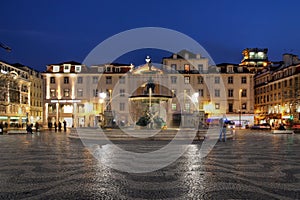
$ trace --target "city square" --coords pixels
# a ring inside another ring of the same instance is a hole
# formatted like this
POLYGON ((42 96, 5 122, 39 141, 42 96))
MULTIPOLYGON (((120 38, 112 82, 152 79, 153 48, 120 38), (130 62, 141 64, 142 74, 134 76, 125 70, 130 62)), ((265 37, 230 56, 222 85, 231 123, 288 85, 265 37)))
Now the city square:
MULTIPOLYGON (((195 141, 191 144, 185 144, 177 143, 179 149, 181 145, 188 145, 186 152, 173 163, 161 169, 147 173, 128 173, 112 169, 106 166, 94 157, 82 143, 80 139, 69 138, 69 129, 67 133, 63 132, 46 131, 32 134, 6 135, 0 135, 0 153, 1 157, 0 170, 0 199, 143 199, 271 199, 300 199, 300 164, 299 160, 300 148, 300 134, 271 134, 270 131, 237 130, 233 138, 224 142, 218 142, 206 157, 200 159, 199 152, 203 140, 195 141)), ((154 141, 146 140, 114 141, 114 144, 129 151, 150 151, 166 145, 169 141, 154 141)))

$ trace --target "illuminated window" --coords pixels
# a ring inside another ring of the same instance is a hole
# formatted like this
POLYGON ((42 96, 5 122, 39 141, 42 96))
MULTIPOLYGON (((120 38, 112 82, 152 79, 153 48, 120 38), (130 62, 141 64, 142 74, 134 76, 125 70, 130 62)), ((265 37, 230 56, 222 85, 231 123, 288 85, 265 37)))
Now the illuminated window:
POLYGON ((55 77, 50 77, 50 82, 51 84, 55 84, 55 77))
POLYGON ((63 109, 63 113, 73 113, 73 106, 71 105, 64 105, 62 109, 63 109))
POLYGON ((172 89, 172 96, 175 97, 176 97, 176 89, 172 89))
POLYGON ((189 112, 190 110, 190 104, 189 103, 185 103, 185 111, 189 112))
POLYGON ((50 89, 50 96, 52 97, 56 97, 56 90, 54 89, 50 89))
POLYGON ((190 71, 190 65, 189 64, 185 64, 184 67, 185 72, 186 71, 190 71))
POLYGON ((172 106, 171 104, 172 111, 176 111, 177 110, 177 106, 176 103, 172 103, 172 106))
POLYGON ((185 76, 184 78, 184 82, 185 84, 189 84, 190 82, 190 77, 189 76, 185 76))
POLYGON ((243 103, 242 105, 242 109, 245 109, 243 110, 247 109, 247 103, 243 103))
POLYGON ((219 103, 215 103, 215 109, 220 109, 220 104, 219 103))
POLYGON ((53 66, 53 72, 59 72, 60 66, 53 66))
POLYGON ((69 97, 70 95, 70 90, 68 89, 64 89, 64 97, 69 97))

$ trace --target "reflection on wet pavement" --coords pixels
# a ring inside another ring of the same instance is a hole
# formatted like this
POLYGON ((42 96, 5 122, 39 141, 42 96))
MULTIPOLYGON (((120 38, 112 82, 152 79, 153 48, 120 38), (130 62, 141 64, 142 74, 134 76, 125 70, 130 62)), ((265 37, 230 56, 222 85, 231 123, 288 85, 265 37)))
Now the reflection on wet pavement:
MULTIPOLYGON (((129 199, 300 199, 300 135, 272 135, 266 132, 252 132, 242 131, 237 133, 235 139, 217 143, 214 148, 206 158, 200 158, 199 153, 201 146, 201 141, 185 146, 188 150, 177 161, 166 167, 150 173, 128 173, 111 169, 93 157, 89 151, 80 140, 68 138, 66 134, 46 132, 38 135, 0 135, 0 199, 129 199)), ((117 142, 118 146, 129 151, 142 152, 148 152, 166 144, 168 142, 152 141, 127 141, 125 142, 117 142)), ((178 148, 183 148, 179 145, 187 145, 178 143, 178 148)))

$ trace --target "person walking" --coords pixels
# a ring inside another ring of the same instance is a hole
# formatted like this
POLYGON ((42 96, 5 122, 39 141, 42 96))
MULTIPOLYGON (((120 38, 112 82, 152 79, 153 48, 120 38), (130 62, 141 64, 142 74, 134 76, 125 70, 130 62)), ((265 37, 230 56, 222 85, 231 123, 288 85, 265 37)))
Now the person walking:
POLYGON ((58 123, 58 130, 61 131, 62 126, 60 120, 58 123))
POLYGON ((64 128, 64 132, 66 132, 66 121, 64 119, 63 124, 64 128))
POLYGON ((57 132, 57 123, 55 121, 54 124, 55 132, 57 132))
POLYGON ((219 121, 220 129, 219 140, 221 143, 223 137, 224 141, 225 143, 226 141, 226 124, 224 119, 222 117, 219 121))

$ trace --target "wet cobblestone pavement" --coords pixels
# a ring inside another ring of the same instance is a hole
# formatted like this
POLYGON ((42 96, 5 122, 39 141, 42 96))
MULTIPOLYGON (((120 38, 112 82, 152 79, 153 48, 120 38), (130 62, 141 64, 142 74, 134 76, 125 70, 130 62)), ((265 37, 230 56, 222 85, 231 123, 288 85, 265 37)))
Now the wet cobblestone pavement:
MULTIPOLYGON (((102 164, 89 153, 80 140, 68 138, 65 133, 44 133, 29 135, 0 135, 0 199, 300 199, 300 135, 273 135, 267 132, 259 132, 241 131, 236 134, 235 139, 225 142, 218 142, 206 158, 200 159, 198 153, 202 142, 196 142, 188 146, 186 153, 175 162, 164 168, 150 173, 132 174, 111 169, 102 164)), ((138 145, 150 149, 154 146, 165 144, 167 142, 151 141, 138 141, 130 142, 118 142, 128 149, 135 149, 138 145)))

